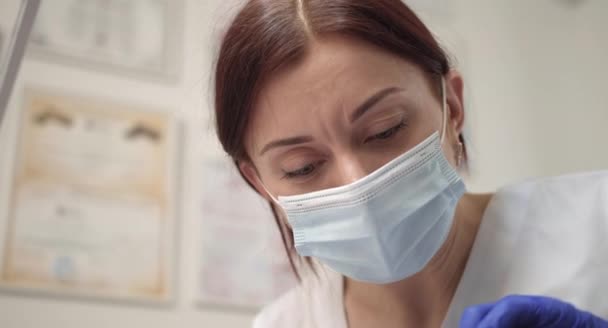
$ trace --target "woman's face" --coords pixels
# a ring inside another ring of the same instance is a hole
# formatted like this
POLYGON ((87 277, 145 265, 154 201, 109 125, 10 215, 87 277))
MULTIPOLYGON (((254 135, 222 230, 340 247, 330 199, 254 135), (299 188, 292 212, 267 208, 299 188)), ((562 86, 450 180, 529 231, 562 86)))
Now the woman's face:
MULTIPOLYGON (((300 194, 345 185, 362 178, 421 142, 443 126, 439 85, 413 63, 366 43, 343 37, 332 37, 316 41, 303 61, 275 75, 265 84, 255 108, 246 136, 246 148, 251 160, 240 163, 240 168, 246 177, 265 196, 263 185, 274 197, 300 194)), ((462 98, 462 80, 456 72, 451 72, 446 78, 449 113, 446 138, 443 145, 446 156, 454 165, 455 151, 463 121, 462 98)))

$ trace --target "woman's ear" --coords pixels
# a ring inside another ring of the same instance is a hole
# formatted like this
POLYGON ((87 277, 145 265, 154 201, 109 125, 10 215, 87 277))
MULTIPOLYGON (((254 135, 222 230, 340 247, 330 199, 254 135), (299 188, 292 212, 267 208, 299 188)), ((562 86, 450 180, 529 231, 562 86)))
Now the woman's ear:
POLYGON ((450 70, 445 77, 446 82, 447 102, 450 116, 448 120, 452 123, 448 126, 452 127, 455 136, 459 136, 462 132, 465 117, 464 108, 463 91, 464 93, 464 82, 461 74, 456 70, 450 70))
POLYGON ((242 175, 253 188, 263 197, 268 201, 272 201, 272 197, 271 197, 261 181, 257 170, 253 164, 249 161, 238 161, 238 167, 242 175))

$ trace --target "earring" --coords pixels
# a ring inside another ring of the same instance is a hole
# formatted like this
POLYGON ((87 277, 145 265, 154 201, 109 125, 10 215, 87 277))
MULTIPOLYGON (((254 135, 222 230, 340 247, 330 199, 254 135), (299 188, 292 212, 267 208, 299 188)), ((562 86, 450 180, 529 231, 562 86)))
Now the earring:
POLYGON ((459 167, 461 166, 463 160, 464 154, 464 145, 460 140, 457 145, 458 149, 457 148, 456 166, 459 167))

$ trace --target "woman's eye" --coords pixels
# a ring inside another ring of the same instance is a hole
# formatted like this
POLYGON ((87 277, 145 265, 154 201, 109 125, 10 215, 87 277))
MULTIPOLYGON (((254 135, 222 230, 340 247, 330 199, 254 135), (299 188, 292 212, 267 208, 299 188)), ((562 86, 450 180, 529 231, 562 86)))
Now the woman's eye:
POLYGON ((288 179, 295 178, 304 177, 309 175, 313 173, 317 168, 319 166, 324 162, 320 161, 319 162, 311 163, 300 168, 296 170, 290 171, 284 171, 284 176, 282 177, 288 179))
POLYGON ((364 144, 375 140, 383 140, 388 139, 392 137, 400 130, 407 125, 402 121, 397 125, 377 134, 373 135, 369 137, 364 140, 364 144))

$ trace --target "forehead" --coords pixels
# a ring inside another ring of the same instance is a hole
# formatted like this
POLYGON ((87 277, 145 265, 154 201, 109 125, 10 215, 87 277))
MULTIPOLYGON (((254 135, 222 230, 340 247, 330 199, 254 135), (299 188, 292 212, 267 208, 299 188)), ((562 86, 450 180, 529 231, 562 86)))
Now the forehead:
POLYGON ((249 149, 255 148, 256 140, 279 136, 283 131, 303 126, 307 119, 332 111, 336 114, 345 114, 366 100, 370 95, 384 88, 397 86, 406 89, 420 87, 425 80, 421 70, 417 66, 401 57, 369 43, 342 36, 332 36, 313 41, 306 55, 298 64, 283 70, 271 77, 265 84, 258 98, 250 124, 248 136, 249 149))
POLYGON ((309 50, 303 61, 294 66, 284 70, 272 77, 266 84, 261 93, 260 100, 273 103, 289 98, 290 102, 294 100, 312 100, 309 95, 333 94, 332 99, 346 93, 357 94, 358 88, 367 89, 376 85, 383 85, 388 83, 401 84, 420 74, 420 69, 412 63, 386 50, 365 42, 356 39, 340 36, 334 36, 319 39, 311 43, 309 50))

